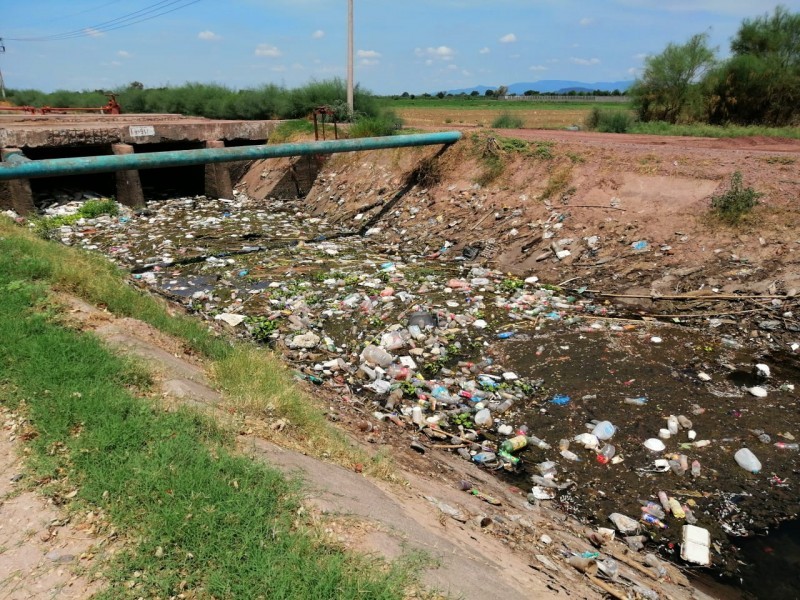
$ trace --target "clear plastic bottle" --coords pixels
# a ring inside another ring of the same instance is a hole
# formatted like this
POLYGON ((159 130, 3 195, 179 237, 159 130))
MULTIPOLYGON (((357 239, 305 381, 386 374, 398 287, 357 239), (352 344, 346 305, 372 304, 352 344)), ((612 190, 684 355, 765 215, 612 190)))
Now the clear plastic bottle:
POLYGON ((614 446, 610 444, 605 444, 599 451, 597 455, 597 461, 601 464, 606 464, 616 455, 616 450, 614 446))
POLYGON ((644 560, 645 564, 656 569, 659 578, 664 578, 667 574, 667 570, 658 558, 654 554, 650 553, 645 555, 644 560))
POLYGON ((777 442, 774 444, 776 448, 796 451, 800 450, 800 444, 796 443, 777 442))
POLYGON ((527 437, 528 444, 536 447, 542 449, 550 449, 551 445, 535 436, 532 435, 527 437))
POLYGON ((667 429, 671 435, 676 435, 678 431, 679 427, 679 423, 677 417, 674 415, 670 415, 667 420, 667 429))
POLYGON ((697 460, 693 460, 691 466, 691 472, 693 477, 696 477, 700 475, 701 471, 701 465, 699 461, 697 460))

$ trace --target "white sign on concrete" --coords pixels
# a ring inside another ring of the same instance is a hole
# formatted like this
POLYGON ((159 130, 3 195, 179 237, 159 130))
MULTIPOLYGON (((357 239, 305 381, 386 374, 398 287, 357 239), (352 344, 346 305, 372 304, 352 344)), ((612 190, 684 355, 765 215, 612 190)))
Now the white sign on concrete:
POLYGON ((153 136, 155 135, 155 131, 153 126, 129 126, 129 132, 130 136, 135 137, 142 137, 153 136))

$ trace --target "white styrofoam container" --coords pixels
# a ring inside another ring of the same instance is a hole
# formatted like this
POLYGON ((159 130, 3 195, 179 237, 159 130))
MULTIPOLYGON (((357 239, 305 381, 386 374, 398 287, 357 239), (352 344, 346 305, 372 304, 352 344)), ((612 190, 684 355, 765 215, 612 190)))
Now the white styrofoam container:
POLYGON ((691 525, 684 525, 682 529, 683 542, 681 549, 681 558, 688 562, 704 566, 708 566, 711 562, 710 555, 710 548, 711 542, 708 530, 691 525))

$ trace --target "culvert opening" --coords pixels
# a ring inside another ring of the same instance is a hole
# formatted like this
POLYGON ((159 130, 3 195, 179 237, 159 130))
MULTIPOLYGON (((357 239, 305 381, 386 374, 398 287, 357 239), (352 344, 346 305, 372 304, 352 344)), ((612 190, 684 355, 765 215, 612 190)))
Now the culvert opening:
MULTIPOLYGON (((76 200, 80 199, 87 190, 106 196, 113 196, 116 192, 116 179, 114 173, 96 173, 31 179, 30 183, 33 196, 37 205, 46 205, 56 201, 62 201, 65 196, 72 196, 76 200)), ((99 146, 61 147, 41 147, 24 149, 25 156, 34 161, 39 160, 93 156, 110 154, 108 145, 99 146)))

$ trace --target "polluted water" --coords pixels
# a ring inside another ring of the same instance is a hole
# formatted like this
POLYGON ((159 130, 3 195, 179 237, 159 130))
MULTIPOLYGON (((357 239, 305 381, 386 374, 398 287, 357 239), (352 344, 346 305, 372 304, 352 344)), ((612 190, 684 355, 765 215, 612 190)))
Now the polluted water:
POLYGON ((535 272, 512 275, 492 268, 469 246, 457 250, 448 239, 394 240, 383 235, 380 224, 358 231, 330 225, 324 216, 311 215, 303 201, 272 199, 258 202, 238 193, 230 201, 196 197, 149 202, 145 208, 58 227, 53 236, 68 245, 100 252, 129 273, 132 281, 243 338, 254 340, 282 354, 302 381, 357 395, 374 420, 399 428, 418 452, 429 442, 450 447, 445 450, 527 491, 532 503, 548 503, 597 528, 614 528, 644 553, 653 553, 692 569, 739 578, 745 573, 738 541, 795 519, 800 501, 795 485, 799 466, 800 416, 796 404, 794 359, 754 356, 745 339, 735 343, 716 335, 713 327, 689 327, 642 321, 588 291, 540 282, 535 272))

